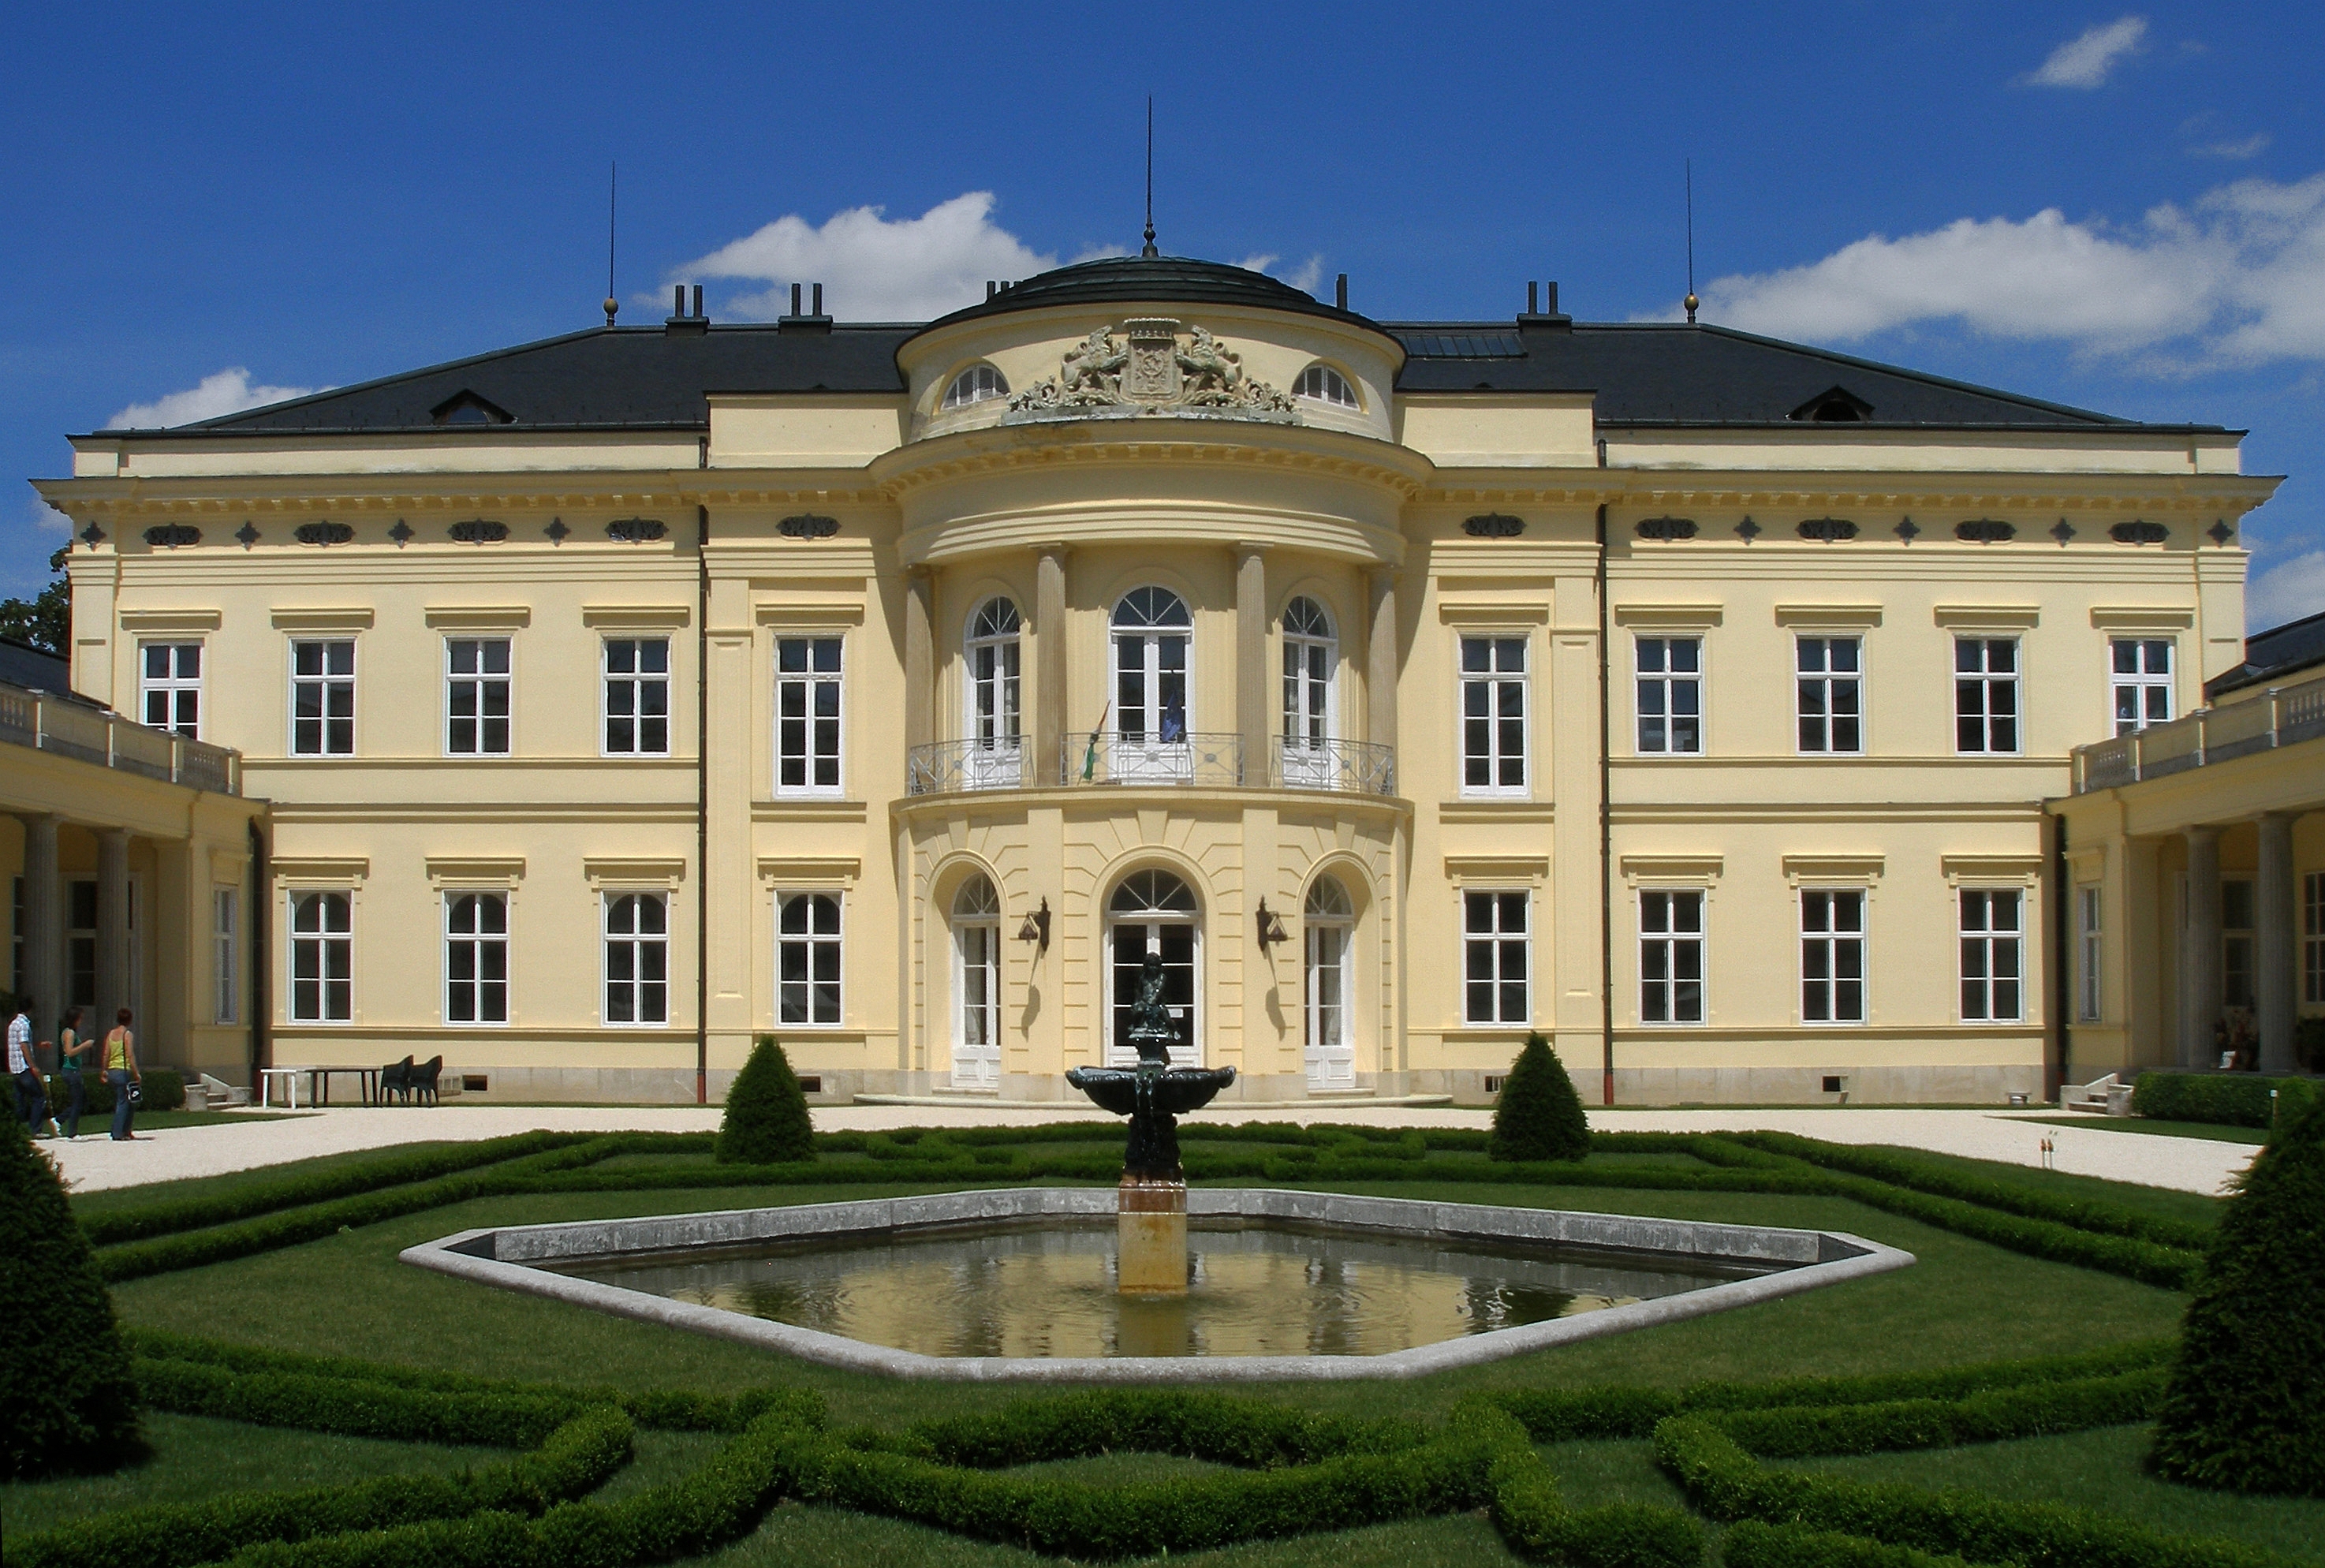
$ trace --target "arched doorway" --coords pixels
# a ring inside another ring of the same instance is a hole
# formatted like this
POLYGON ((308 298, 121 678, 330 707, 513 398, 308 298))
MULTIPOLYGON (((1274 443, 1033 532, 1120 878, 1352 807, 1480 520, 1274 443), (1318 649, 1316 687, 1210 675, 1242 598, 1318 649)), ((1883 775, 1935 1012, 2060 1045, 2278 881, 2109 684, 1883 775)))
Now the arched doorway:
POLYGON ((1308 1086, 1311 1091, 1349 1090, 1355 1088, 1353 1023, 1350 1007, 1353 992, 1353 906, 1346 889, 1334 877, 1322 874, 1311 884, 1303 905, 1304 950, 1304 1049, 1308 1086))
POLYGON ((1172 1066, 1201 1065, 1200 935, 1197 900, 1183 881, 1165 870, 1146 870, 1132 873, 1118 885, 1108 901, 1107 927, 1109 996, 1107 1064, 1116 1066, 1135 1066, 1137 1053, 1127 1037, 1144 963, 1150 953, 1162 960, 1165 998, 1181 1035, 1170 1053, 1172 1066))
POLYGON ((990 879, 981 873, 971 876, 958 891, 952 905, 954 965, 953 1088, 997 1089, 1000 1065, 1001 942, 999 900, 990 879))

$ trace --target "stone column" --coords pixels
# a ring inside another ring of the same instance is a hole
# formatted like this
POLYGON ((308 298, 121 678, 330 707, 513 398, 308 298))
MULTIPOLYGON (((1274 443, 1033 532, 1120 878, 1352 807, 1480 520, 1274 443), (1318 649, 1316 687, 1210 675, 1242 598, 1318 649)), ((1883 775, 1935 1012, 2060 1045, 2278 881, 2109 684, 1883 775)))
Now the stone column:
POLYGON ((1367 636, 1366 685, 1367 689, 1366 738, 1372 744, 1392 747, 1397 744, 1398 608, 1395 571, 1377 568, 1369 574, 1370 621, 1367 636))
POLYGON ((2294 1072, 2293 1035, 2298 1013, 2293 812, 2270 812, 2256 821, 2258 858, 2255 894, 2256 1007, 2261 1070, 2271 1074, 2294 1072))
POLYGON ((2180 1066, 2197 1067, 2217 1065, 2213 1033, 2222 1009, 2221 898, 2218 849, 2219 828, 2199 825, 2184 830, 2187 851, 2187 908, 2182 932, 2180 1066))
POLYGON ((1267 662, 1267 586, 1263 546, 1240 543, 1236 548, 1236 667, 1237 727, 1244 749, 1244 783, 1258 787, 1274 783, 1274 715, 1269 700, 1271 673, 1267 662))
POLYGON ((908 571, 904 608, 905 683, 903 711, 904 743, 908 751, 935 740, 933 716, 935 678, 932 630, 932 580, 926 569, 915 568, 908 571))
POLYGON ((60 899, 58 851, 59 818, 52 814, 23 815, 23 874, 25 884, 25 984, 34 1001, 32 1020, 36 1038, 51 1037, 66 1007, 58 925, 60 899))
POLYGON ((1035 641, 1033 753, 1028 783, 1045 785, 1060 783, 1061 750, 1067 726, 1068 638, 1065 571, 1066 545, 1054 543, 1040 546, 1037 562, 1033 629, 1035 641))
MULTIPOLYGON (((130 1005, 130 971, 128 851, 130 836, 125 830, 109 829, 98 830, 96 969, 97 1017, 88 1021, 97 1035, 113 1026, 116 1010, 130 1005)), ((137 1022, 141 1043, 145 1040, 144 1019, 137 1022)), ((150 1061, 151 1045, 142 1047, 150 1061)))

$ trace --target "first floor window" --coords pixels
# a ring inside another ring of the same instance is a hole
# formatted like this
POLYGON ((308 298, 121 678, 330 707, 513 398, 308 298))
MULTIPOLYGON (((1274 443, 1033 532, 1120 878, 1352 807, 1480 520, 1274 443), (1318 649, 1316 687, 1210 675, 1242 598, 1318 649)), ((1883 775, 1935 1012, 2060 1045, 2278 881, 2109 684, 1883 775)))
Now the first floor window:
POLYGON ((507 756, 510 750, 511 681, 511 640, 503 638, 447 638, 447 753, 455 756, 507 756))
POLYGON ((2222 974, 2222 1006, 2232 1008, 2252 1008, 2256 1004, 2256 930, 2254 883, 2238 879, 2221 883, 2222 974))
POLYGON ((2172 642, 2168 639, 2112 639, 2111 644, 2111 682, 2116 735, 2122 736, 2172 719, 2172 642))
POLYGON ((480 893, 447 895, 447 943, 445 1020, 449 1024, 496 1024, 507 1022, 507 908, 505 895, 480 893))
POLYGON ((199 739, 203 644, 197 642, 149 642, 140 645, 140 719, 144 725, 190 738, 199 739))
POLYGON ((1801 637, 1796 642, 1797 744, 1802 753, 1853 754, 1861 752, 1861 639, 1855 637, 1801 637))
POLYGON ((237 981, 238 898, 236 889, 215 888, 213 897, 214 1021, 221 1025, 237 1022, 237 981))
POLYGON ((1959 892, 1961 1018, 1965 1022, 2016 1022, 2023 1016, 2023 891, 1964 889, 1959 892))
POLYGON ((1636 639, 1636 750, 1642 754, 1699 754, 1703 750, 1701 694, 1701 639, 1693 637, 1642 637, 1636 639))
POLYGON ((670 641, 664 637, 607 638, 602 645, 603 677, 603 749, 607 756, 663 756, 669 753, 670 641))
POLYGON ((1466 1021, 1472 1024, 1523 1024, 1530 1021, 1530 973, 1529 895, 1522 891, 1502 892, 1468 891, 1464 894, 1464 938, 1466 951, 1466 1021))
POLYGON ((1649 1024, 1695 1024, 1704 1022, 1704 894, 1699 890, 1643 891, 1640 895, 1640 933, 1641 1021, 1649 1024))
POLYGON ((1802 938, 1802 1021, 1808 1023, 1861 1023, 1865 1020, 1866 894, 1862 889, 1803 889, 1801 895, 1802 938))
POLYGON ((2102 1016, 2101 988, 2101 887, 2097 885, 2084 885, 2076 889, 2080 966, 2078 977, 2078 1017, 2082 1022, 2098 1022, 2102 1016))
POLYGON ((2016 639, 1959 637, 1955 641, 1957 748, 1959 754, 2014 754, 2019 751, 2019 646, 2016 639))
POLYGON ((295 1022, 344 1023, 350 1021, 352 984, 351 896, 344 892, 328 891, 295 894, 291 900, 291 1019, 295 1022))
POLYGON ((1462 636, 1459 643, 1463 793, 1523 795, 1527 790, 1527 719, 1526 638, 1519 637, 1462 636))
POLYGON ((2325 872, 2311 872, 2303 877, 2303 946, 2304 1002, 2325 1005, 2325 872))
POLYGON ((607 895, 604 902, 604 952, 605 1021, 610 1025, 659 1025, 668 1022, 668 962, 667 898, 658 893, 607 895))
POLYGON ((841 788, 841 640, 838 637, 789 637, 778 639, 776 696, 776 789, 779 793, 838 794, 841 788))
POLYGON ((783 896, 779 902, 777 948, 777 1019, 788 1025, 836 1025, 841 1023, 841 911, 839 896, 832 894, 801 894, 783 896))
POLYGON ((352 755, 355 694, 355 643, 351 640, 301 641, 293 643, 292 753, 300 756, 352 755))

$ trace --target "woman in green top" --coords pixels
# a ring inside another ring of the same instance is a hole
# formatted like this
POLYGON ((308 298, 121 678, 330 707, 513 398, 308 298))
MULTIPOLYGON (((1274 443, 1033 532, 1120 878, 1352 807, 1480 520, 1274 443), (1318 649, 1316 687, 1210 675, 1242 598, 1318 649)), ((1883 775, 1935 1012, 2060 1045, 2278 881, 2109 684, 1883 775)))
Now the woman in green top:
POLYGON ((133 1081, 143 1083, 134 1049, 131 1009, 124 1007, 117 1010, 117 1025, 105 1038, 104 1063, 107 1080, 115 1096, 111 1137, 118 1141, 134 1139, 130 1122, 134 1113, 130 1088, 133 1081))
POLYGON ((79 1120, 86 1107, 86 1089, 82 1072, 81 1057, 96 1048, 97 1042, 84 1037, 79 1032, 83 1015, 81 1007, 74 1007, 65 1014, 59 1031, 59 1064, 69 1102, 62 1117, 64 1136, 69 1140, 77 1137, 79 1120))

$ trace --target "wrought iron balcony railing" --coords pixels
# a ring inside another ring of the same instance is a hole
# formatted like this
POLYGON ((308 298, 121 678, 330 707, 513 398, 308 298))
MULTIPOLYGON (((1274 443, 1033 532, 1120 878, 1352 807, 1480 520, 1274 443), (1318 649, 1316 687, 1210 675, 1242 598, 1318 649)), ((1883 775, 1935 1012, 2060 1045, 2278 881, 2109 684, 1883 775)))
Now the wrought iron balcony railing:
POLYGON ((908 793, 916 795, 959 792, 1018 788, 1041 782, 1031 777, 1031 745, 1023 735, 988 741, 970 740, 946 741, 912 747, 908 755, 908 793))
POLYGON ((1340 739, 1301 739, 1278 737, 1274 742, 1274 781, 1278 787, 1394 796, 1395 792, 1394 747, 1340 739))
POLYGON ((1063 738, 1060 748, 1060 778, 1066 784, 1098 784, 1240 787, 1245 782, 1244 744, 1237 734, 1191 732, 1166 740, 1153 735, 1136 737, 1112 734, 1063 738))
POLYGON ((2074 754, 2074 789, 2077 794, 2136 783, 2325 735, 2325 678, 2266 691, 2248 700, 2203 710, 2181 719, 2078 748, 2074 754))
POLYGON ((0 683, 0 740, 46 751, 196 789, 231 794, 240 793, 238 752, 140 726, 117 714, 45 692, 0 683))

